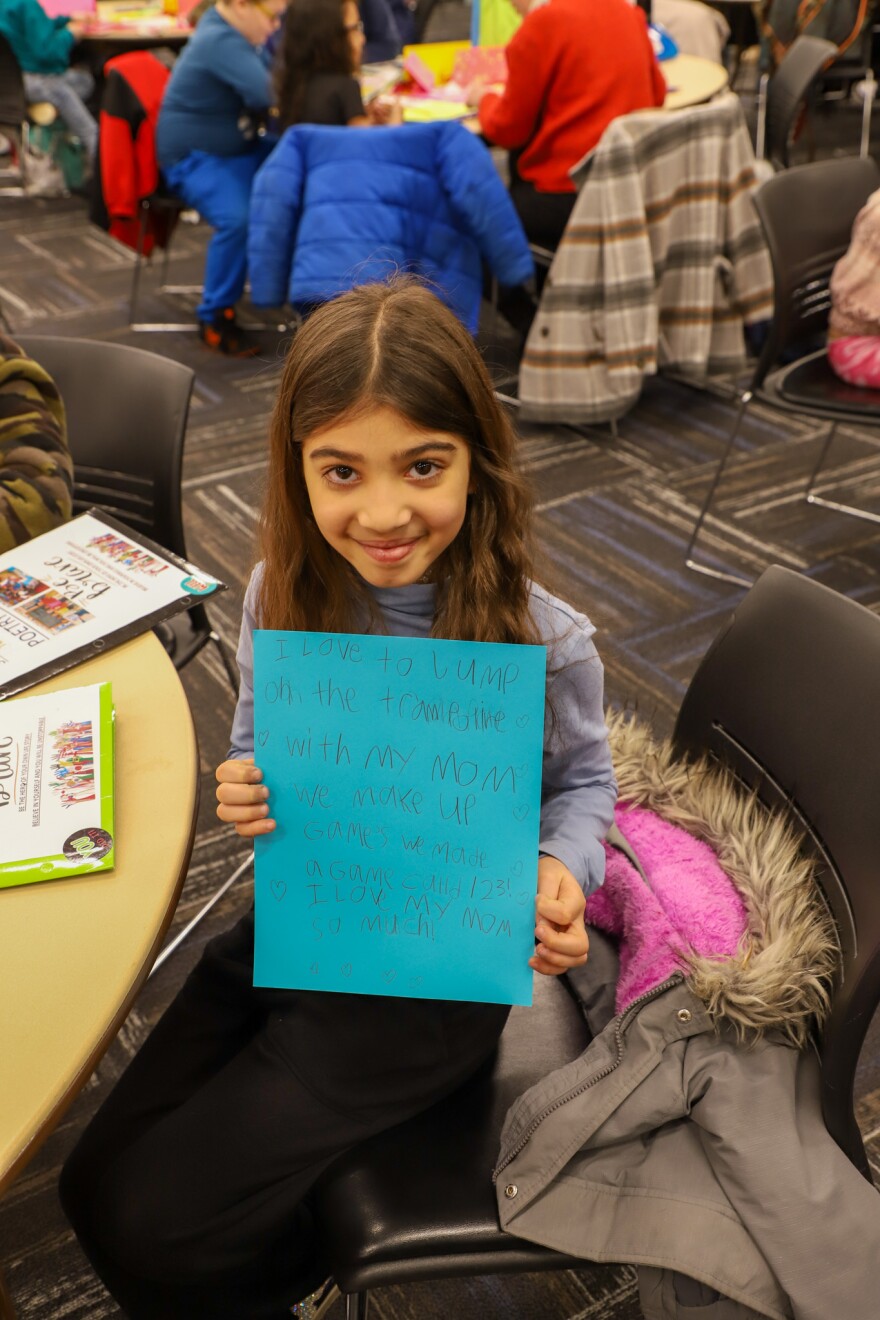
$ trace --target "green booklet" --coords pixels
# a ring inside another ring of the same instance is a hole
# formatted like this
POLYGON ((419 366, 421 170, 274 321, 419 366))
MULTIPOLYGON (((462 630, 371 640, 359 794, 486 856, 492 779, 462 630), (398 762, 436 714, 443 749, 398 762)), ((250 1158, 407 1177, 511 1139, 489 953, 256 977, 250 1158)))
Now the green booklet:
POLYGON ((68 689, 0 703, 0 888, 113 869, 115 862, 114 809, 114 711, 110 683, 68 689))

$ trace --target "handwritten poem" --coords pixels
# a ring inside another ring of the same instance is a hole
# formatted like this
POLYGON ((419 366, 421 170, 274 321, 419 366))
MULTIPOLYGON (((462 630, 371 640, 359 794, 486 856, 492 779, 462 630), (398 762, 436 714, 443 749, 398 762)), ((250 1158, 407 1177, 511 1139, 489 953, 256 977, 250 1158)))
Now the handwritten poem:
POLYGON ((254 634, 255 760, 269 789, 275 833, 256 840, 256 895, 255 986, 530 1005, 542 765, 546 655, 545 647, 376 636, 258 630, 254 634))

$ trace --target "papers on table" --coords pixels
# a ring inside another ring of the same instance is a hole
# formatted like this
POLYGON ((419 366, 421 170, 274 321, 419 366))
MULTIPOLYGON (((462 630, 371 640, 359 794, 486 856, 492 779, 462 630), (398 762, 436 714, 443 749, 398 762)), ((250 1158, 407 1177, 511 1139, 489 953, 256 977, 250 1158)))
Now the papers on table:
POLYGON ((546 648, 427 639, 266 631, 254 633, 255 758, 264 775, 276 831, 256 840, 256 933, 254 978, 257 985, 396 996, 530 1004, 542 765, 546 648))
POLYGON ((8 696, 152 627, 156 623, 225 588, 223 584, 106 515, 91 512, 0 555, 0 699, 8 696))
POLYGON ((63 690, 0 704, 0 888, 112 869, 115 863, 113 787, 114 781, 113 707, 110 683, 63 690))

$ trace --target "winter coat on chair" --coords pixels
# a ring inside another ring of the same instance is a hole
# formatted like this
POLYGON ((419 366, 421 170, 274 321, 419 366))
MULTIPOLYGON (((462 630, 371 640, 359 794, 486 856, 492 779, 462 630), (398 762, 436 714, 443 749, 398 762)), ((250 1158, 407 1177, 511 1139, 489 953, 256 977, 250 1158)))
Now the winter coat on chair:
POLYGON ((458 123, 443 122, 387 128, 346 128, 300 125, 289 128, 256 176, 251 203, 248 256, 252 301, 259 306, 311 306, 360 284, 382 280, 401 270, 420 274, 472 332, 477 330, 482 287, 482 260, 505 287, 521 284, 533 274, 533 263, 522 226, 485 145, 458 123))
POLYGON ((499 1215, 505 1231, 587 1260, 636 1263, 646 1320, 757 1320, 876 1320, 880 1290, 880 1196, 836 1144, 822 1121, 818 1063, 810 1043, 811 1026, 826 1013, 837 959, 835 937, 811 873, 781 815, 771 816, 727 775, 678 761, 637 722, 612 716, 609 730, 622 807, 616 815, 623 846, 636 852, 642 871, 610 856, 605 886, 587 900, 591 953, 587 965, 567 974, 595 1038, 581 1057, 549 1074, 517 1100, 506 1117, 496 1175, 499 1215), (721 1295, 716 1302, 678 1305, 674 1271, 721 1295), (729 891, 726 897, 708 877, 712 851, 729 891), (619 968, 614 946, 605 933, 619 939, 619 968))

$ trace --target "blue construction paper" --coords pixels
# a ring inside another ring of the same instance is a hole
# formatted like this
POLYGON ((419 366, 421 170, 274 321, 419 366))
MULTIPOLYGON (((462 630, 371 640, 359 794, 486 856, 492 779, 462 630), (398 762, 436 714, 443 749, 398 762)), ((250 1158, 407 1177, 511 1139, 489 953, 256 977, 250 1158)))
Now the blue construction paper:
POLYGON ((254 985, 409 997, 530 1004, 540 809, 546 661, 545 647, 374 636, 258 630, 254 635, 255 757, 269 789, 275 832, 256 840, 254 985))

